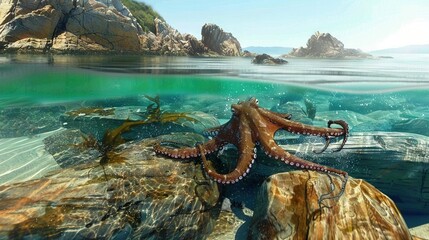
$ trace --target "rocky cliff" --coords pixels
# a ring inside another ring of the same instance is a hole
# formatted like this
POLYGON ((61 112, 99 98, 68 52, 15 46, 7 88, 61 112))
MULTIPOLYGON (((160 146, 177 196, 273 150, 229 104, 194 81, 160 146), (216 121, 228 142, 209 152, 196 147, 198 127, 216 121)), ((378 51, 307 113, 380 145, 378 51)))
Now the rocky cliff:
POLYGON ((104 1, 90 0, 86 1, 68 0, 49 0, 45 1, 37 0, 5 0, 0 3, 0 44, 1 48, 19 51, 40 51, 44 52, 48 50, 59 51, 80 51, 84 50, 103 51, 136 51, 140 49, 140 43, 138 35, 143 33, 142 28, 126 7, 122 4, 120 0, 104 1))
POLYGON ((322 33, 316 32, 307 42, 307 47, 294 48, 289 54, 283 55, 286 57, 299 57, 322 58, 365 58, 372 57, 371 55, 363 52, 361 50, 344 48, 344 44, 332 35, 328 33, 322 33))
MULTIPOLYGON (((189 34, 182 34, 164 22, 161 18, 157 18, 147 26, 143 26, 142 15, 148 8, 137 9, 140 5, 133 5, 127 0, 128 6, 133 6, 133 10, 140 18, 135 18, 130 10, 119 0, 0 0, 0 52, 43 52, 67 53, 109 52, 142 53, 176 55, 203 55, 208 54, 237 56, 241 54, 241 48, 239 42, 229 33, 224 33, 218 26, 211 24, 209 30, 205 30, 206 24, 203 28, 203 42, 189 34)), ((156 16, 150 13, 148 18, 156 16)))
POLYGON ((209 50, 221 55, 228 56, 240 56, 242 51, 240 44, 238 41, 231 33, 225 32, 218 26, 214 24, 205 24, 202 28, 201 32, 202 38, 202 42, 209 50))

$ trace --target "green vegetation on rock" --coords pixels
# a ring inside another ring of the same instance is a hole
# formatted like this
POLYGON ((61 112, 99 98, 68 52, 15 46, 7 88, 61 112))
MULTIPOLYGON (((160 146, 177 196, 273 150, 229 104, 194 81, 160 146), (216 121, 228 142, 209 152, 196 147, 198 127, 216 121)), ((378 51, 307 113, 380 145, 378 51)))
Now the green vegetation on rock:
POLYGON ((151 32, 155 33, 155 30, 154 19, 157 18, 165 22, 165 21, 157 12, 152 9, 152 7, 142 2, 138 2, 133 0, 121 0, 124 5, 129 9, 132 14, 137 20, 138 22, 142 27, 145 32, 151 31, 151 32))

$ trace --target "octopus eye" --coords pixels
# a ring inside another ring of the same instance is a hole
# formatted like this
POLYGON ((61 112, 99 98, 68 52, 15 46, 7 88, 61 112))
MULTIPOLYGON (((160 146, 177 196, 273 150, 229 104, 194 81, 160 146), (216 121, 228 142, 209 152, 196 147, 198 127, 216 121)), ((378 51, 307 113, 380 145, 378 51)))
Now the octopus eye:
POLYGON ((259 104, 259 100, 255 98, 255 103, 258 104, 259 104))
POLYGON ((235 113, 235 109, 233 108, 231 108, 231 112, 234 113, 235 113))

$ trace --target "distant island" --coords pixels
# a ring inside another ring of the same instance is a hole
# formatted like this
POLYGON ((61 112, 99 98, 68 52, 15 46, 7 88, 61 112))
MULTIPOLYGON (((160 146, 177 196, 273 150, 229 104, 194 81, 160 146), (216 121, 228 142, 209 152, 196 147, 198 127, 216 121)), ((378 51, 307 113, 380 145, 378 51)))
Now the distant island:
POLYGON ((371 51, 372 54, 429 54, 429 44, 426 44, 422 45, 410 45, 402 47, 394 48, 383 49, 374 51, 371 51))
POLYGON ((159 55, 230 56, 239 56, 243 53, 240 44, 236 38, 230 33, 225 32, 218 26, 214 24, 205 24, 201 29, 202 36, 201 40, 189 34, 182 34, 166 23, 162 17, 149 6, 143 3, 130 0, 96 0, 88 1, 70 0, 66 1, 60 0, 27 0, 21 5, 19 0, 16 4, 0 3, 0 53, 76 53, 80 54, 97 53, 135 53, 159 55))
POLYGON ((306 47, 295 48, 289 53, 281 56, 288 58, 292 57, 309 58, 370 58, 373 56, 360 50, 344 48, 344 44, 340 41, 328 33, 323 33, 317 32, 308 39, 306 47))

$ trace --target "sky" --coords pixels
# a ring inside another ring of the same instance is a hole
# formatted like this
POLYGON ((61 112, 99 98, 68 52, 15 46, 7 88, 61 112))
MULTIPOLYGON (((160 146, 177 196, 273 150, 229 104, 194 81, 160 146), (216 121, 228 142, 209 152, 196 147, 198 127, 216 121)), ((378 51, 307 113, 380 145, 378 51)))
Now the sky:
POLYGON ((419 44, 429 44, 429 0, 298 0, 147 0, 137 0, 148 4, 164 18, 168 24, 182 33, 189 33, 201 40, 201 27, 206 23, 214 23, 237 38, 242 47, 255 46, 271 46, 294 47, 305 46, 309 37, 317 31, 322 33, 328 32, 344 43, 346 48, 356 48, 367 51, 419 44))

